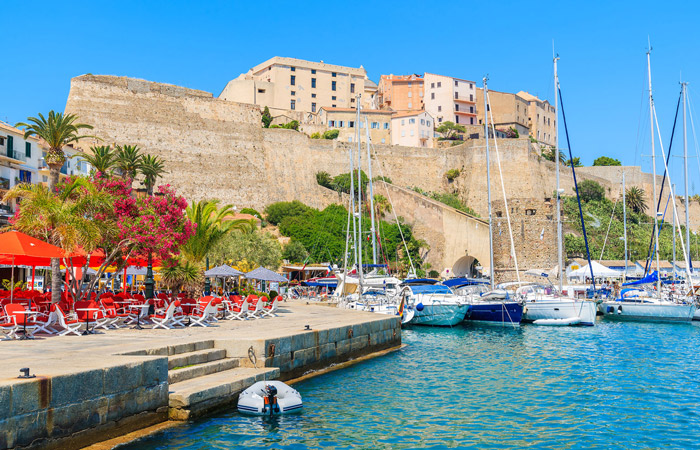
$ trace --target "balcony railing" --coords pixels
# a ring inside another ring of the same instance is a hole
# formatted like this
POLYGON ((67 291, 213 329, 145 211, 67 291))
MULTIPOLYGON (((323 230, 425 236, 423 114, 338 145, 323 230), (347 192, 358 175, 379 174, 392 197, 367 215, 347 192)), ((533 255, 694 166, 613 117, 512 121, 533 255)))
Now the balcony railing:
POLYGON ((9 158, 25 162, 27 161, 25 153, 23 153, 13 150, 9 150, 9 149, 3 154, 9 158))
POLYGON ((470 104, 476 104, 476 102, 475 100, 471 100, 467 98, 455 98, 454 101, 459 102, 470 104))

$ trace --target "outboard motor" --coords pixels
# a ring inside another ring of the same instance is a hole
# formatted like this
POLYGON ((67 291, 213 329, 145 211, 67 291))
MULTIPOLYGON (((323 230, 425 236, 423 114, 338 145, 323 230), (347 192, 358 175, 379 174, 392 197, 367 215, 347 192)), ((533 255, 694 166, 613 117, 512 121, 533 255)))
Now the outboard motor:
POLYGON ((271 417, 272 415, 281 411, 277 402, 277 388, 272 385, 267 385, 266 388, 265 405, 263 409, 264 414, 269 412, 269 414, 271 417))

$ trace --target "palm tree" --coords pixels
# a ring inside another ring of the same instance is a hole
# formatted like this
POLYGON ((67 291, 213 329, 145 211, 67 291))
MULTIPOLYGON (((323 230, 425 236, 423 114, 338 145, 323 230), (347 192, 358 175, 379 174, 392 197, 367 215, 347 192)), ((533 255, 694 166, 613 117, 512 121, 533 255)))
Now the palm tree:
POLYGON ((81 154, 80 157, 91 165, 96 172, 100 173, 100 177, 104 178, 110 175, 116 166, 117 160, 117 154, 111 146, 92 146, 90 149, 93 154, 81 154))
POLYGON ((153 188, 158 178, 160 178, 165 172, 163 160, 156 156, 148 155, 143 155, 140 170, 144 176, 144 180, 142 184, 146 186, 148 196, 153 195, 153 188))
MULTIPOLYGON (((95 216, 107 212, 113 207, 111 195, 98 191, 94 184, 81 177, 77 177, 64 186, 60 192, 56 193, 44 185, 23 183, 17 185, 7 192, 2 201, 21 199, 21 208, 15 219, 13 228, 57 245, 69 253, 80 247, 89 253, 95 250, 109 231, 111 225, 103 220, 95 220, 95 216)), ((52 302, 60 301, 62 279, 60 273, 60 261, 55 257, 52 261, 52 302)))
POLYGON ((383 218, 387 212, 391 212, 392 208, 390 203, 386 197, 380 194, 376 194, 374 197, 375 214, 380 218, 383 218))
POLYGON ((116 146, 117 156, 116 166, 120 169, 122 177, 125 179, 129 178, 133 180, 136 176, 138 171, 141 169, 142 161, 142 156, 140 148, 134 145, 116 146))
POLYGON ((47 119, 39 112, 39 118, 33 117, 28 118, 29 123, 19 122, 16 127, 24 127, 24 139, 33 136, 43 139, 49 147, 45 160, 50 169, 50 173, 48 185, 49 189, 54 189, 58 183, 60 174, 60 170, 67 159, 63 151, 63 147, 84 138, 89 138, 95 136, 83 136, 79 135, 80 129, 91 129, 94 127, 87 124, 75 123, 78 118, 75 114, 69 114, 57 113, 52 110, 48 115, 47 119))
POLYGON ((626 205, 635 212, 639 213, 643 213, 647 210, 647 206, 645 200, 645 191, 637 186, 633 186, 626 190, 626 205))
POLYGON ((188 260, 198 263, 202 261, 213 247, 217 243, 227 234, 235 229, 244 231, 249 230, 251 223, 247 219, 230 220, 226 220, 228 216, 234 215, 234 210, 232 205, 226 205, 219 208, 219 200, 204 200, 199 202, 194 202, 187 207, 186 212, 188 218, 192 223, 196 225, 195 233, 181 249, 182 252, 188 260))
POLYGON ((171 290, 174 298, 181 289, 194 290, 201 281, 200 267, 193 263, 184 260, 176 259, 165 265, 161 268, 161 274, 165 285, 171 290))

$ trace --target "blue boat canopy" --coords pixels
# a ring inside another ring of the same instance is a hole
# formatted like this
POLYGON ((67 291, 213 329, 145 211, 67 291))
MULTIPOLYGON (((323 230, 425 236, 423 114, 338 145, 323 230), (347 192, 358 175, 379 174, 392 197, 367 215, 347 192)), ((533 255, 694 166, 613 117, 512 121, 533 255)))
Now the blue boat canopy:
POLYGON ((432 285, 411 285, 410 288, 413 294, 453 294, 449 287, 439 284, 432 285))
POLYGON ((441 284, 451 287, 457 286, 474 285, 488 285, 490 281, 482 279, 472 278, 459 277, 461 278, 455 278, 444 280, 441 284))
POLYGON ((389 266, 386 264, 362 264, 363 268, 385 268, 389 266))
POLYGON ((623 286, 636 286, 646 284, 655 283, 659 280, 657 271, 655 271, 639 280, 625 283, 623 283, 623 286))
POLYGON ((302 281, 301 284, 302 286, 313 287, 337 287, 337 280, 334 281, 331 280, 327 281, 302 281))
POLYGON ((438 281, 434 279, 426 278, 416 278, 414 279, 407 279, 403 281, 402 282, 403 285, 411 285, 434 284, 438 283, 438 281))

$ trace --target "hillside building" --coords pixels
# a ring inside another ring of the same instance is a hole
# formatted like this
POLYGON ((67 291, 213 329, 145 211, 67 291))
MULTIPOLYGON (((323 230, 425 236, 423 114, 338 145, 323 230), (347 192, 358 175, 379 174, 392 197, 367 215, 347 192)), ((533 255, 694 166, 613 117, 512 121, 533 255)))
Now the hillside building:
POLYGON ((362 106, 376 110, 377 85, 368 79, 366 71, 363 67, 356 68, 309 61, 299 59, 276 56, 252 68, 247 72, 230 81, 218 97, 230 101, 258 105, 261 109, 268 106, 273 116, 288 111, 308 113, 317 113, 322 107, 333 108, 355 108, 357 95, 362 94, 361 98, 362 106))
POLYGON ((475 83, 472 81, 428 73, 424 73, 424 96, 425 110, 434 118, 436 127, 445 120, 464 125, 472 125, 477 124, 477 99, 475 83))
MULTIPOLYGON (((529 101, 516 94, 495 91, 489 89, 490 110, 495 128, 508 131, 509 127, 515 129, 521 138, 530 135, 529 120, 529 101)), ((480 105, 483 105, 483 88, 477 88, 477 100, 480 105)), ((483 124, 484 116, 482 107, 478 114, 479 124, 483 124)))
POLYGON ((392 136, 391 141, 392 145, 400 145, 404 146, 434 148, 433 140, 435 124, 433 118, 425 111, 408 111, 396 113, 391 117, 391 130, 392 136))
MULTIPOLYGON (((322 107, 318 114, 318 121, 330 130, 337 129, 339 133, 337 140, 343 142, 356 142, 357 125, 357 110, 352 108, 332 108, 322 107)), ((366 126, 369 125, 370 137, 373 144, 392 144, 392 138, 391 128, 393 111, 361 109, 361 121, 359 125, 362 140, 366 140, 366 126)))
POLYGON ((414 111, 419 111, 424 109, 424 81, 422 76, 417 74, 407 75, 392 75, 381 75, 378 87, 378 100, 380 109, 390 109, 397 112, 414 111))
POLYGON ((542 144, 550 146, 556 146, 556 114, 555 107, 546 100, 542 100, 524 91, 520 91, 516 95, 521 98, 525 99, 528 103, 528 123, 530 136, 542 144))

